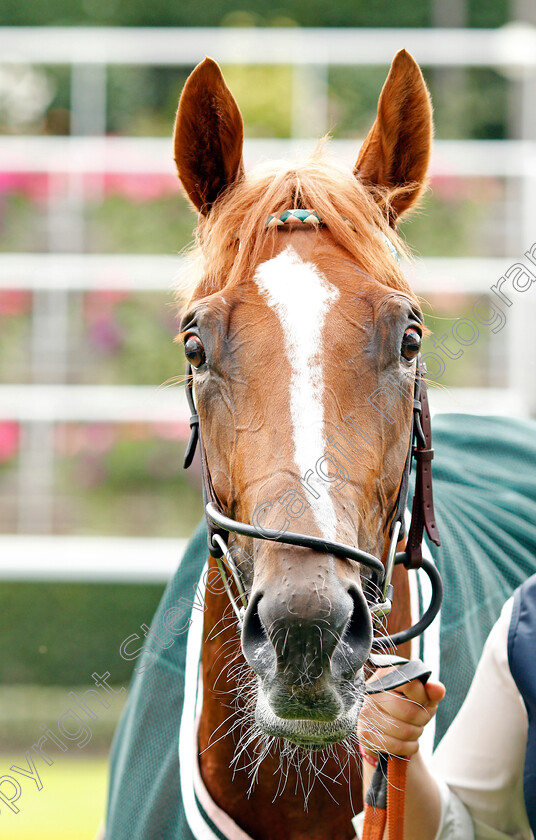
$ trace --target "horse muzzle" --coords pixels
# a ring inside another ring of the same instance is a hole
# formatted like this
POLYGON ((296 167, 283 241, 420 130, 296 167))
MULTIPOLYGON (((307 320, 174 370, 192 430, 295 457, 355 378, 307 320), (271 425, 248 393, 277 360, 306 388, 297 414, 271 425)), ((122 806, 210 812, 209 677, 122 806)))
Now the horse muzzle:
POLYGON ((372 622, 365 598, 354 583, 346 587, 336 579, 329 587, 303 586, 303 578, 295 588, 283 579, 263 592, 253 593, 244 618, 242 633, 242 647, 246 660, 257 676, 256 722, 264 732, 312 748, 343 740, 355 727, 362 697, 363 667, 370 653, 372 644, 372 622))
POLYGON ((259 683, 255 713, 255 720, 258 727, 264 734, 278 738, 282 738, 298 746, 311 751, 323 749, 330 745, 342 741, 357 729, 358 716, 362 705, 364 693, 361 686, 359 691, 355 690, 356 698, 350 708, 332 720, 290 719, 283 718, 274 713, 261 685, 259 683))

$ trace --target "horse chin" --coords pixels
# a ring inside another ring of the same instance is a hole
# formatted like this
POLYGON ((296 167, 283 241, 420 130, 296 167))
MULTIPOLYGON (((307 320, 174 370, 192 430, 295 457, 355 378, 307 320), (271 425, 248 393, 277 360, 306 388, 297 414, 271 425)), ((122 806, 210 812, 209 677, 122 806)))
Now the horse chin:
POLYGON ((317 751, 326 748, 332 744, 339 743, 356 731, 358 717, 363 701, 361 696, 355 701, 351 707, 331 721, 324 721, 309 719, 289 719, 279 717, 271 708, 268 700, 260 684, 258 685, 255 719, 257 725, 263 734, 274 737, 284 739, 297 746, 309 751, 317 751))

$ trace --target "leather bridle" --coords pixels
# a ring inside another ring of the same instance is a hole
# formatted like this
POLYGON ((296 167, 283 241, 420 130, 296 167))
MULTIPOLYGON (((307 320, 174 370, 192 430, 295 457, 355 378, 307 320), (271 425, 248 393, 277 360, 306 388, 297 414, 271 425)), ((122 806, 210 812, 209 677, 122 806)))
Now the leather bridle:
POLYGON ((224 514, 215 490, 208 465, 193 393, 193 375, 191 364, 187 363, 185 389, 190 411, 190 436, 184 459, 184 467, 189 468, 198 445, 200 450, 203 501, 208 534, 208 550, 217 562, 225 588, 237 617, 240 627, 247 604, 247 590, 240 572, 227 545, 227 533, 233 533, 256 539, 268 540, 310 549, 358 562, 370 571, 370 584, 366 585, 368 605, 376 625, 390 612, 393 598, 392 574, 395 565, 402 564, 408 569, 422 568, 430 579, 432 594, 428 608, 417 622, 405 630, 373 639, 372 650, 381 650, 401 644, 421 634, 434 619, 440 608, 442 597, 442 584, 436 566, 422 555, 422 542, 425 528, 431 541, 440 545, 439 535, 434 513, 431 463, 433 456, 430 414, 425 379, 426 367, 419 353, 416 363, 412 423, 409 447, 390 530, 390 544, 385 567, 379 558, 355 547, 313 536, 266 528, 238 521, 224 514), (405 532, 404 522, 409 488, 409 476, 414 459, 416 475, 411 520, 405 550, 398 553, 396 549, 405 532), (234 580, 241 606, 237 605, 228 577, 229 572, 234 580))
MULTIPOLYGON (((407 569, 423 569, 431 583, 431 598, 427 609, 418 621, 405 630, 373 639, 369 660, 374 668, 392 667, 384 675, 365 684, 365 694, 374 694, 394 689, 417 678, 425 682, 432 672, 419 660, 407 660, 397 656, 374 653, 406 642, 423 633, 439 612, 442 599, 442 580, 434 564, 423 556, 422 545, 425 529, 431 541, 440 546, 438 527, 435 520, 432 483, 432 463, 433 456, 430 413, 425 380, 426 367, 419 352, 416 360, 411 431, 408 450, 389 530, 390 541, 385 567, 378 557, 355 547, 309 535, 276 530, 237 521, 224 513, 215 490, 208 465, 193 393, 193 374, 191 365, 187 363, 185 388, 190 411, 190 435, 183 466, 188 469, 199 444, 201 463, 203 501, 208 534, 208 550, 216 560, 226 592, 237 617, 237 626, 240 631, 248 601, 247 589, 227 543, 227 533, 233 533, 256 539, 270 540, 330 554, 359 563, 370 571, 363 587, 376 630, 391 610, 393 595, 392 575, 395 565, 402 564, 407 569), (409 488, 409 478, 415 460, 415 485, 410 524, 404 551, 397 552, 397 546, 405 534, 405 519, 409 488), (241 606, 237 604, 227 573, 232 576, 241 606)), ((386 824, 389 837, 403 838, 407 759, 381 753, 365 802, 364 840, 379 840, 384 837, 386 824)), ((269 218, 266 227, 306 225, 323 226, 322 218, 315 211, 296 209, 269 218)), ((394 258, 400 261, 394 246, 382 231, 377 231, 394 258)))

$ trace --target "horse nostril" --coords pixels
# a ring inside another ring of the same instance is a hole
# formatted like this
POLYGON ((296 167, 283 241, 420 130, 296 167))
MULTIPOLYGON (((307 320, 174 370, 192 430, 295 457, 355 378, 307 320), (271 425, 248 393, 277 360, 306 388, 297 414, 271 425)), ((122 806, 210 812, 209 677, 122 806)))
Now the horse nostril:
POLYGON ((352 599, 353 608, 340 642, 335 651, 332 660, 332 671, 334 675, 338 675, 348 678, 353 678, 358 671, 363 667, 370 654, 373 636, 371 619, 366 600, 362 592, 353 586, 348 589, 348 593, 352 599))
POLYGON ((372 641, 372 625, 365 597, 357 587, 351 586, 347 591, 341 590, 338 598, 332 597, 330 618, 324 616, 289 613, 288 605, 259 591, 252 596, 244 617, 241 640, 242 651, 250 667, 263 680, 279 675, 299 674, 302 682, 315 682, 329 672, 334 679, 353 679, 369 657, 372 641))
POLYGON ((259 614, 258 607, 263 595, 258 592, 251 599, 244 617, 241 638, 242 651, 249 665, 259 676, 264 677, 275 669, 275 654, 259 614))

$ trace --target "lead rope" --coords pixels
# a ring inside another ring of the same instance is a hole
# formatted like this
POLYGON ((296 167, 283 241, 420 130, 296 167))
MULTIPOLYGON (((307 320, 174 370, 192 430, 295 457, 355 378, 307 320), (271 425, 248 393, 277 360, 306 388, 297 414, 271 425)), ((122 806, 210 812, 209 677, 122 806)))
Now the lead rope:
POLYGON ((409 759, 396 756, 391 756, 388 761, 387 784, 387 818, 388 840, 403 840, 404 836, 405 799, 407 771, 409 759))
MULTIPOLYGON (((409 759, 381 753, 365 798, 362 840, 383 840, 386 827, 388 840, 404 840, 404 827, 406 776, 409 759)), ((431 675, 430 669, 420 660, 407 660, 396 656, 371 654, 371 663, 377 667, 396 666, 384 676, 366 685, 366 693, 370 695, 377 694, 397 688, 415 679, 420 679, 424 684, 431 675)))
POLYGON ((364 811, 365 820, 362 840, 383 840, 386 826, 388 840, 404 840, 404 826, 406 779, 408 759, 396 756, 389 756, 385 754, 380 754, 377 765, 366 799, 364 811))

